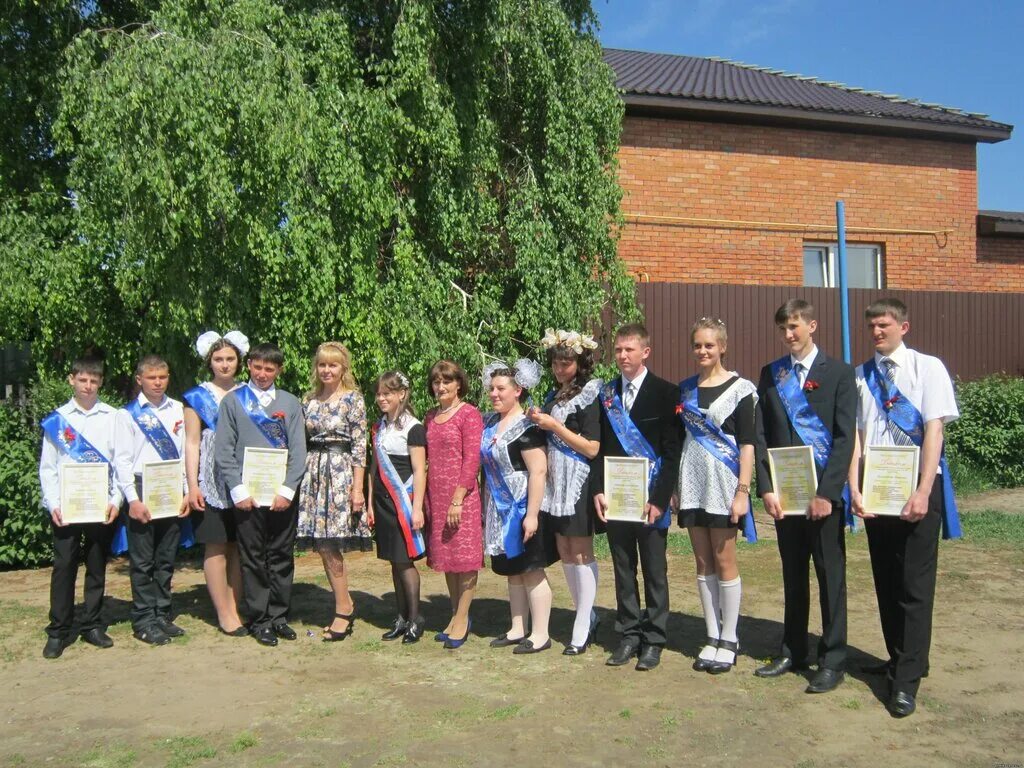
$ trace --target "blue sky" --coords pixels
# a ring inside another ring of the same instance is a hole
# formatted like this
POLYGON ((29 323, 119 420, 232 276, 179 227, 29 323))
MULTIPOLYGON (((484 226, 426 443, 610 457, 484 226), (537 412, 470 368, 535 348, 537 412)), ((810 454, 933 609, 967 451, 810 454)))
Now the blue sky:
POLYGON ((1024 211, 1024 2, 1017 0, 936 1, 904 0, 846 2, 811 0, 591 0, 601 22, 600 40, 608 47, 702 56, 717 56, 775 68, 987 114, 994 120, 1015 125, 1013 137, 1004 143, 978 145, 979 208, 1024 211))

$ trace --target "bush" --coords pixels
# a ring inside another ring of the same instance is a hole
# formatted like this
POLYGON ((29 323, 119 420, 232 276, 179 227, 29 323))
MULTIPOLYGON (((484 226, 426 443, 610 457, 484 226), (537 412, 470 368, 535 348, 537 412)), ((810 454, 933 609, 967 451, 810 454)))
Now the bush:
POLYGON ((0 464, 0 568, 14 568, 49 564, 52 558, 49 519, 41 507, 41 494, 38 478, 38 464, 42 438, 39 423, 40 419, 69 396, 67 384, 56 380, 44 380, 33 385, 24 404, 7 401, 0 404, 0 443, 4 449, 4 459, 0 464))
POLYGON ((946 429, 947 451, 955 478, 968 478, 970 490, 980 490, 987 484, 1003 487, 1015 487, 1024 484, 1024 379, 999 375, 972 382, 957 382, 957 397, 961 414, 959 419, 946 429))

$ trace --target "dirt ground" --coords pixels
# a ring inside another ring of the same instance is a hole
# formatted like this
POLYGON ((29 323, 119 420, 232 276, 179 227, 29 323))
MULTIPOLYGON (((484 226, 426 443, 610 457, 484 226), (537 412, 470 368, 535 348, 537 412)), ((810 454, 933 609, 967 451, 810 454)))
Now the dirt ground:
MULTIPOLYGON (((473 613, 473 636, 461 650, 446 651, 428 637, 412 647, 379 641, 394 614, 389 571, 371 555, 353 555, 349 564, 359 618, 354 636, 339 644, 320 643, 317 629, 328 621, 331 601, 317 556, 304 554, 299 560, 292 615, 300 639, 270 649, 216 633, 200 569, 184 564, 175 577, 176 609, 189 635, 167 647, 150 648, 132 639, 127 619, 130 593, 125 562, 111 564, 106 611, 115 648, 102 651, 78 642, 54 662, 41 659, 48 600, 48 570, 0 573, 0 688, 7 691, 0 706, 0 765, 123 768, 131 766, 480 766, 489 765, 802 766, 990 766, 1024 763, 1024 615, 1020 608, 1019 584, 1024 577, 1024 555, 1019 544, 960 542, 942 544, 930 677, 923 682, 917 715, 898 722, 885 712, 883 681, 855 671, 833 694, 808 696, 798 675, 766 682, 751 675, 758 660, 773 654, 780 640, 782 607, 778 552, 771 540, 741 549, 744 594, 740 660, 731 673, 716 677, 690 670, 703 633, 690 557, 674 534, 670 562, 672 596, 671 639, 660 669, 646 673, 603 665, 615 642, 611 568, 607 557, 600 562, 599 603, 602 621, 597 644, 581 658, 562 657, 559 648, 526 658, 488 648, 488 641, 506 629, 507 605, 503 580, 485 571, 473 613)), ((849 595, 851 666, 874 662, 883 653, 864 535, 849 536, 849 595)), ((442 629, 449 609, 441 575, 425 572, 422 585, 429 628, 442 629)), ((556 602, 552 625, 556 641, 566 642, 573 618, 562 574, 557 566, 549 571, 556 602)))

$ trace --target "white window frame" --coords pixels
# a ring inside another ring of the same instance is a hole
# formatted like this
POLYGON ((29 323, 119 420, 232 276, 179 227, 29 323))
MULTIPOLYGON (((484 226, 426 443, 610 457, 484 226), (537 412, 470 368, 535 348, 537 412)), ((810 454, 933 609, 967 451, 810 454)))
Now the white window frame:
MULTIPOLYGON (((802 246, 802 256, 807 249, 819 249, 819 256, 825 256, 818 259, 822 272, 822 280, 825 287, 832 288, 838 287, 838 244, 826 242, 804 242, 802 246)), ((876 285, 870 287, 878 289, 884 288, 884 272, 883 249, 882 244, 860 243, 848 243, 846 247, 869 248, 874 248, 876 285)))

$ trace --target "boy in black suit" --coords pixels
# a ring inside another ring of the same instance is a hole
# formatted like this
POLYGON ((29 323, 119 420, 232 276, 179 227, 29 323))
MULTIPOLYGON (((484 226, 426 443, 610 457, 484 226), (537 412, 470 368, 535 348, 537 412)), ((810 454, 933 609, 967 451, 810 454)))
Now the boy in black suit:
POLYGON ((636 669, 644 672, 658 666, 662 649, 666 643, 669 600, 667 579, 666 538, 671 519, 669 503, 677 479, 681 445, 680 434, 681 424, 674 411, 679 397, 677 387, 648 371, 644 363, 651 352, 648 331, 640 324, 625 324, 618 329, 615 340, 615 359, 621 375, 602 387, 601 450, 594 464, 595 507, 599 518, 604 522, 607 503, 605 498, 603 457, 608 456, 647 456, 652 466, 645 523, 606 521, 608 541, 613 561, 617 604, 617 629, 622 635, 619 646, 606 663, 611 666, 622 666, 639 653, 636 669), (636 577, 638 560, 643 573, 646 609, 641 611, 636 577))
POLYGON ((767 512, 775 519, 779 549, 782 562, 785 603, 784 635, 780 656, 754 672, 759 677, 774 677, 807 667, 809 598, 808 563, 813 559, 818 585, 823 628, 818 650, 818 669, 806 689, 810 694, 831 691, 841 683, 845 675, 847 624, 844 523, 845 515, 844 490, 855 444, 857 396, 852 366, 821 353, 812 340, 817 325, 812 304, 795 298, 780 306, 774 318, 781 340, 790 352, 762 369, 758 386, 758 438, 756 462, 757 486, 767 512), (810 445, 814 448, 818 479, 817 491, 804 516, 784 516, 771 481, 767 449, 810 445))

